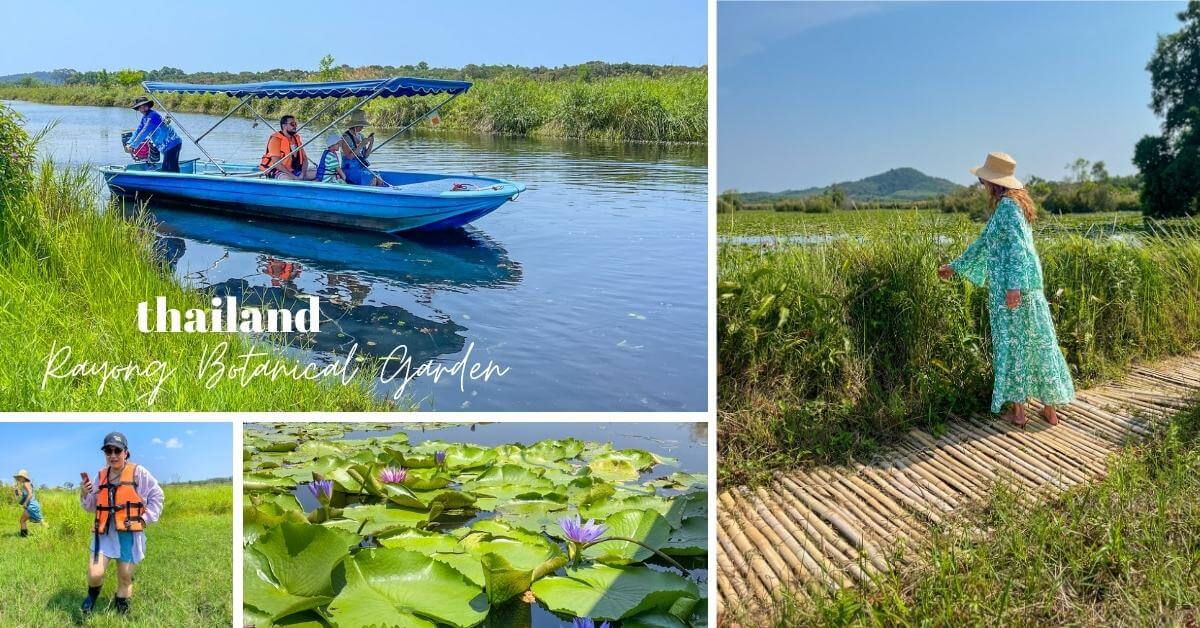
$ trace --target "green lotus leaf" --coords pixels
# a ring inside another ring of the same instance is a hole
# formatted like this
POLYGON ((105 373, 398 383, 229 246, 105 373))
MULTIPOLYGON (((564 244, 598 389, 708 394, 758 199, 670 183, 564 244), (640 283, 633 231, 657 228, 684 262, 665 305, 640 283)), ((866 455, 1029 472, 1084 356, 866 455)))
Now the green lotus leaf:
POLYGON ((523 593, 528 590, 533 582, 565 565, 567 560, 564 555, 554 556, 531 568, 515 566, 499 553, 486 553, 480 558, 485 584, 485 591, 490 604, 499 604, 523 593))
POLYGON ((343 449, 340 447, 331 443, 323 441, 307 441, 298 445, 293 451, 294 456, 303 456, 312 459, 325 456, 336 456, 343 455, 343 449))
POLYGON ((520 466, 509 464, 490 467, 477 476, 472 482, 473 486, 486 487, 509 485, 526 486, 531 490, 537 488, 552 487, 551 483, 543 479, 540 474, 520 466))
MULTIPOLYGON (((676 496, 672 498, 664 498, 653 495, 633 494, 625 492, 618 492, 611 497, 599 500, 588 505, 580 507, 581 517, 603 519, 617 512, 633 509, 641 510, 652 509, 662 514, 673 528, 679 527, 686 513, 693 517, 701 507, 706 508, 707 500, 706 494, 702 492, 676 496)), ((703 515, 704 510, 698 512, 703 515)))
POLYGON ((380 541, 384 547, 403 549, 411 551, 416 551, 426 555, 431 555, 437 553, 465 553, 466 549, 461 545, 458 538, 449 534, 416 530, 407 530, 403 532, 380 541))
POLYGON ((493 537, 505 537, 528 542, 534 544, 546 544, 556 547, 547 537, 540 533, 531 532, 495 519, 487 519, 474 522, 470 528, 461 530, 460 538, 466 539, 470 535, 476 533, 485 533, 493 537))
POLYGON ((550 487, 540 490, 528 490, 528 487, 521 485, 508 485, 476 488, 471 484, 465 488, 477 495, 476 507, 482 510, 496 510, 500 505, 526 501, 544 501, 565 503, 567 499, 565 495, 554 492, 550 487))
POLYGON ((247 601, 273 621, 291 614, 324 605, 334 596, 331 578, 332 569, 349 555, 349 546, 357 539, 344 533, 318 526, 285 522, 265 533, 248 546, 243 553, 244 591, 247 601))
POLYGON ((569 486, 569 497, 572 502, 582 507, 587 507, 613 496, 616 490, 612 484, 600 478, 589 476, 585 478, 579 478, 569 486))
POLYGON ((622 621, 622 628, 689 628, 689 624, 668 612, 658 610, 640 614, 622 621))
POLYGON ((597 564, 579 568, 566 568, 566 576, 548 576, 533 582, 531 589, 537 598, 553 612, 574 616, 613 621, 655 610, 668 611, 682 597, 698 598, 697 584, 674 573, 656 571, 643 566, 618 567, 597 564))
POLYGON ((707 518, 708 508, 708 495, 707 491, 703 490, 677 495, 673 499, 678 506, 679 515, 682 519, 694 517, 703 517, 707 518))
MULTIPOLYGON (((425 526, 430 520, 430 513, 423 509, 419 510, 391 507, 381 504, 357 505, 345 508, 341 513, 344 518, 360 523, 366 523, 361 533, 378 535, 385 531, 406 528, 417 528, 425 526)), ((338 524, 340 528, 346 526, 338 524)), ((357 529, 356 523, 353 529, 357 529)))
POLYGON ((428 456, 432 465, 432 455, 439 450, 446 452, 446 467, 450 469, 471 469, 484 467, 496 462, 497 454, 495 450, 491 448, 479 447, 471 444, 449 443, 442 441, 427 441, 416 446, 412 449, 413 453, 428 456))
POLYGON ((306 522, 303 512, 286 509, 279 505, 271 502, 266 502, 260 506, 250 505, 243 508, 243 541, 248 544, 252 543, 265 533, 284 522, 302 524, 306 522))
POLYGON ((593 475, 606 480, 615 481, 629 481, 638 479, 640 474, 636 466, 628 460, 605 458, 593 460, 588 463, 588 468, 593 475))
POLYGON ((627 510, 610 515, 604 522, 607 529, 604 536, 616 536, 630 538, 642 543, 650 548, 626 541, 609 540, 590 545, 584 551, 584 556, 608 564, 628 564, 645 560, 653 555, 652 549, 659 549, 669 539, 671 527, 663 516, 654 510, 627 510))
POLYGON ((708 529, 706 517, 690 517, 683 520, 681 526, 673 531, 665 544, 659 548, 666 554, 674 556, 701 556, 707 554, 707 535, 708 529))
POLYGON ((568 505, 551 501, 533 500, 535 501, 511 501, 496 507, 494 511, 495 518, 508 524, 528 531, 537 532, 543 531, 548 526, 557 526, 557 521, 562 517, 571 515, 568 505))
POLYGON ((290 452, 295 450, 299 445, 299 443, 295 441, 280 441, 276 442, 262 442, 255 447, 260 451, 267 452, 290 452))
POLYGON ((318 475, 322 478, 331 480, 337 484, 337 489, 345 493, 356 494, 362 490, 361 480, 351 475, 350 470, 351 464, 343 458, 326 456, 313 461, 306 467, 315 479, 318 475))
POLYGON ((407 508, 420 509, 428 509, 428 504, 416 496, 413 492, 403 485, 391 484, 378 484, 382 489, 383 496, 396 505, 407 508))
POLYGON ((458 510, 473 507, 476 502, 476 497, 466 492, 450 489, 437 489, 439 490, 414 492, 414 495, 426 502, 431 512, 438 508, 443 511, 458 510))
POLYGON ((449 485, 451 481, 450 477, 434 468, 412 469, 408 469, 406 480, 405 479, 404 485, 413 490, 429 490, 443 488, 449 485))
POLYGON ((386 548, 364 550, 345 561, 346 585, 328 607, 328 614, 333 623, 339 626, 363 626, 378 625, 385 618, 391 625, 435 628, 437 622, 458 627, 476 626, 486 619, 489 606, 483 591, 452 567, 417 552, 386 548))
POLYGON ((243 476, 243 490, 249 491, 266 490, 278 488, 285 489, 290 489, 296 487, 296 481, 285 477, 278 477, 273 470, 269 472, 260 472, 245 474, 243 476))
POLYGON ((523 455, 525 459, 538 464, 543 464, 547 462, 554 462, 578 457, 584 451, 584 442, 574 438, 555 440, 544 440, 525 448, 523 455))

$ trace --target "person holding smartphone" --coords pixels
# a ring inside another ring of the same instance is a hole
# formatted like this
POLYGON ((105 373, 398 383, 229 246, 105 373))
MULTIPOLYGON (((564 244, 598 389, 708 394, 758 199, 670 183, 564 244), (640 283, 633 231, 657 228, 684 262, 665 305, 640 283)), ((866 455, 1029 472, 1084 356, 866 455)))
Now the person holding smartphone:
POLYGON ((96 485, 82 473, 80 503, 84 509, 95 514, 87 575, 88 591, 81 608, 84 614, 91 613, 98 598, 109 561, 117 560, 118 589, 114 598, 114 606, 119 614, 129 614, 134 568, 144 558, 146 550, 145 527, 157 521, 161 516, 164 499, 163 492, 156 479, 142 466, 129 461, 130 453, 126 438, 119 432, 112 432, 105 436, 102 447, 107 465, 98 472, 96 485))
POLYGON ((342 170, 346 181, 353 185, 363 185, 386 186, 385 182, 371 171, 369 159, 374 147, 374 132, 364 138, 362 134, 363 129, 368 123, 366 116, 361 110, 356 110, 351 113, 347 129, 342 136, 344 147, 342 159, 342 170))

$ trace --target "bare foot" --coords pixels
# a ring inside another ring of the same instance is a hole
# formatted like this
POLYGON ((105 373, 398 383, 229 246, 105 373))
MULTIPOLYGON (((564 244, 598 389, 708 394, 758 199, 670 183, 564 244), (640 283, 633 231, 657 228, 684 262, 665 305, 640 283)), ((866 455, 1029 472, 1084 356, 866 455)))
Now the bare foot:
POLYGON ((1011 412, 1003 415, 1014 425, 1023 429, 1026 425, 1028 420, 1025 413, 1025 408, 1023 403, 1013 403, 1011 412))
POLYGON ((1041 409, 1041 414, 1046 420, 1049 425, 1054 426, 1059 425, 1058 416, 1054 407, 1047 405, 1041 409))

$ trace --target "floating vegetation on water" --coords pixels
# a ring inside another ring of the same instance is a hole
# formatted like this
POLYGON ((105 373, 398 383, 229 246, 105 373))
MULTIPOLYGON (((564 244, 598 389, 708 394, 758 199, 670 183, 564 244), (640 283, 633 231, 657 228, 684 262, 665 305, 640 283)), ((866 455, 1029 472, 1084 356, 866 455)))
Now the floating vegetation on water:
POLYGON ((704 474, 659 471, 675 459, 638 449, 615 449, 609 444, 567 438, 492 447, 432 440, 413 445, 404 431, 356 439, 343 438, 355 427, 344 424, 277 424, 248 426, 244 442, 244 607, 247 624, 265 626, 313 621, 339 626, 377 625, 382 621, 418 626, 529 625, 533 602, 566 621, 578 618, 621 625, 703 626, 706 612, 707 496, 704 474))

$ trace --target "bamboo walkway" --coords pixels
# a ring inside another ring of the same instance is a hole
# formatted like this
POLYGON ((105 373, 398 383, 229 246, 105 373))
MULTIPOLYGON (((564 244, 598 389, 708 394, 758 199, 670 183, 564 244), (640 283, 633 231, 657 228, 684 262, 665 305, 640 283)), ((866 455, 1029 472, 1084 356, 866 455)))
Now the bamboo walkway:
POLYGON ((1103 477, 1107 455, 1150 432, 1155 423, 1187 406, 1189 399, 1200 392, 1200 353, 1136 367, 1121 380, 1077 393, 1077 401, 1059 410, 1060 424, 1053 428, 1032 411, 1025 431, 993 416, 954 421, 939 438, 917 428, 868 464, 778 472, 770 484, 753 488, 735 486, 718 494, 718 617, 760 617, 783 587, 797 594, 855 585, 886 569, 894 558, 900 567, 910 562, 912 553, 903 550, 919 546, 929 537, 929 528, 963 506, 986 497, 999 480, 1014 482, 1031 502, 1044 499, 1075 485, 1103 477))

